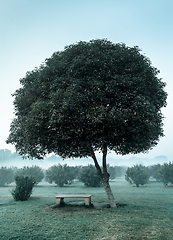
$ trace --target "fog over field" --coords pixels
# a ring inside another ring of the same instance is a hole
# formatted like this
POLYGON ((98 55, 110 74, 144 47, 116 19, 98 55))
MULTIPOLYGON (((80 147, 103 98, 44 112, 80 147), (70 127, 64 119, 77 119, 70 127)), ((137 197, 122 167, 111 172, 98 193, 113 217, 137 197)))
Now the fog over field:
MULTIPOLYGON (((9 167, 13 166, 19 168, 25 166, 29 166, 36 165, 41 167, 42 168, 46 169, 53 165, 58 164, 66 164, 70 166, 74 166, 81 165, 85 166, 89 164, 94 164, 93 160, 91 158, 73 159, 66 159, 64 160, 60 157, 53 155, 52 155, 48 157, 43 160, 34 159, 34 160, 27 159, 23 159, 18 153, 12 153, 10 150, 6 149, 0 149, 0 167, 5 166, 9 167)), ((154 158, 139 158, 134 156, 129 158, 125 157, 120 157, 118 156, 114 158, 108 156, 107 159, 107 163, 111 165, 112 166, 131 166, 137 164, 141 164, 147 166, 157 164, 162 164, 166 162, 167 164, 170 160, 166 157, 168 156, 157 156, 154 158)), ((99 155, 98 158, 99 162, 101 162, 101 158, 99 155)))

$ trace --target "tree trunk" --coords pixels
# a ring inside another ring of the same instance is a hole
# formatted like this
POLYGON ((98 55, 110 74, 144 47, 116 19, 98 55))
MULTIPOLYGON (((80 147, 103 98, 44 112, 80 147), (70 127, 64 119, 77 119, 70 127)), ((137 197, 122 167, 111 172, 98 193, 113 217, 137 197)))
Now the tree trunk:
POLYGON ((110 187, 109 180, 107 182, 103 177, 102 181, 104 188, 107 194, 108 200, 111 208, 117 208, 116 203, 114 197, 114 196, 110 187))
POLYGON ((101 179, 102 182, 108 198, 109 203, 111 208, 117 208, 116 204, 112 191, 110 187, 109 180, 109 173, 107 171, 106 162, 107 148, 106 146, 103 150, 103 163, 102 161, 103 169, 103 174, 102 171, 99 165, 94 152, 93 150, 91 151, 92 153, 91 155, 94 161, 96 169, 97 169, 98 174, 101 179))

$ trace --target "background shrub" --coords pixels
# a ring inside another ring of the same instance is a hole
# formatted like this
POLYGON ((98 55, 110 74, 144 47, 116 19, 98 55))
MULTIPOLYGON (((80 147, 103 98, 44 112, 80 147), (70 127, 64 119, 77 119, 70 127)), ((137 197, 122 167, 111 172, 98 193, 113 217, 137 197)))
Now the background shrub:
POLYGON ((6 184, 9 184, 13 182, 14 180, 14 172, 12 168, 2 167, 0 169, 0 187, 2 187, 6 184))
POLYGON ((35 183, 35 181, 32 177, 24 176, 16 176, 15 179, 16 184, 16 188, 14 190, 13 189, 11 193, 13 197, 16 201, 25 201, 29 198, 32 193, 33 188, 35 183))
POLYGON ((43 177, 44 179, 44 174, 42 169, 38 166, 34 165, 36 166, 30 166, 32 167, 26 166, 25 166, 22 168, 18 169, 16 175, 21 176, 26 176, 31 177, 35 180, 35 184, 37 184, 42 181, 43 177))
POLYGON ((59 164, 51 167, 46 171, 46 176, 45 180, 50 183, 54 183, 53 182, 59 186, 59 187, 63 187, 64 185, 71 184, 75 178, 75 172, 73 168, 74 167, 70 167, 66 165, 68 164, 63 165, 59 164))
POLYGON ((85 166, 81 168, 81 170, 79 180, 84 183, 85 186, 90 187, 100 187, 102 184, 100 177, 99 177, 96 169, 95 166, 91 165, 87 165, 89 166, 85 166))
POLYGON ((135 165, 132 167, 128 167, 126 171, 125 177, 126 181, 127 181, 131 184, 135 184, 138 188, 140 184, 141 185, 142 185, 146 184, 149 178, 149 172, 148 167, 146 167, 142 165, 135 165))

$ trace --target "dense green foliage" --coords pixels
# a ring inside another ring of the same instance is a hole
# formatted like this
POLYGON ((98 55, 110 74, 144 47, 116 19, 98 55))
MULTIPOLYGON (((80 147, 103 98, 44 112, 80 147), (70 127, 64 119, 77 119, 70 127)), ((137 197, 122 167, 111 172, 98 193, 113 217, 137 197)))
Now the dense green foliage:
POLYGON ((72 182, 75 178, 75 172, 72 167, 67 166, 67 164, 62 165, 60 164, 50 167, 47 171, 46 169, 46 176, 45 178, 47 182, 52 183, 54 182, 56 184, 60 187, 63 187, 65 185, 71 184, 72 182))
POLYGON ((37 184, 42 181, 43 177, 44 179, 44 174, 42 169, 38 166, 34 166, 28 167, 30 166, 25 166, 22 168, 18 169, 16 174, 19 176, 23 175, 24 176, 32 177, 35 181, 35 184, 37 184))
POLYGON ((146 184, 149 179, 150 175, 149 177, 149 172, 148 167, 146 167, 142 165, 135 165, 132 167, 128 167, 127 171, 126 172, 125 178, 130 184, 134 184, 138 187, 140 186, 138 185, 142 185, 146 184))
POLYGON ((92 165, 90 163, 90 165, 82 167, 80 174, 79 180, 84 183, 85 186, 90 187, 100 187, 102 185, 100 177, 98 175, 96 168, 92 165))
POLYGON ((163 90, 165 85, 161 80, 157 78, 158 70, 152 66, 148 58, 141 54, 138 47, 128 47, 124 44, 115 44, 103 39, 101 40, 92 40, 89 42, 81 42, 69 46, 60 52, 56 52, 38 68, 26 74, 24 78, 19 81, 23 86, 14 93, 15 98, 14 102, 16 118, 12 122, 9 136, 7 142, 14 144, 17 150, 20 154, 38 158, 42 158, 47 153, 53 152, 63 157, 85 157, 89 156, 93 157, 93 150, 103 150, 106 145, 107 149, 115 151, 118 154, 123 154, 144 152, 157 144, 161 136, 163 136, 161 108, 166 105, 166 99, 167 95, 163 90))
POLYGON ((14 93, 15 118, 12 122, 9 135, 7 142, 15 145, 17 151, 22 155, 29 157, 43 159, 47 153, 54 153, 64 158, 87 157, 91 157, 94 161, 95 166, 108 196, 109 203, 112 208, 117 207, 109 183, 109 176, 106 165, 107 151, 113 151, 118 154, 126 155, 124 154, 145 152, 155 146, 163 135, 163 129, 161 108, 166 106, 166 101, 167 95, 164 90, 165 84, 157 76, 159 71, 151 65, 150 60, 140 53, 139 47, 128 47, 124 44, 115 44, 104 39, 87 42, 82 42, 68 46, 63 51, 54 53, 51 58, 47 59, 39 68, 27 73, 25 77, 20 80, 22 87, 14 93), (102 166, 99 165, 95 154, 96 150, 102 152, 102 166))
POLYGON ((28 200, 28 199, 32 193, 33 188, 35 183, 35 181, 32 177, 24 176, 15 176, 15 179, 16 185, 15 189, 12 190, 11 193, 13 197, 16 201, 24 201, 28 200))
POLYGON ((0 169, 0 187, 2 187, 6 184, 9 184, 13 182, 14 180, 14 173, 12 168, 2 167, 0 169))

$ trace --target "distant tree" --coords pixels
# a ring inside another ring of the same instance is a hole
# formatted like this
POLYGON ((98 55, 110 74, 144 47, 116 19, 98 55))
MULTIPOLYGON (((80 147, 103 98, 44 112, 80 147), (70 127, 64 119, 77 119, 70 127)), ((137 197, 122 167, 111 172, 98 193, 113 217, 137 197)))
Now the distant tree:
POLYGON ((22 160, 21 155, 19 155, 19 154, 15 152, 16 153, 12 153, 10 150, 6 149, 0 149, 0 165, 3 166, 12 165, 12 161, 16 160, 19 159, 17 160, 22 160))
POLYGON ((100 187, 102 184, 100 177, 98 176, 96 168, 92 165, 90 163, 90 165, 82 167, 80 174, 79 180, 84 183, 85 186, 90 187, 100 187))
POLYGON ((127 166, 117 166, 115 167, 116 171, 116 176, 119 177, 125 176, 126 170, 127 170, 127 166))
POLYGON ((111 170, 108 171, 110 175, 110 180, 111 178, 111 174, 115 174, 114 178, 121 177, 125 175, 125 171, 127 170, 127 167, 123 166, 115 166, 110 168, 112 168, 112 173, 110 172, 111 170))
POLYGON ((161 177, 161 173, 162 165, 158 164, 156 164, 149 167, 150 178, 151 177, 152 177, 156 179, 156 181, 161 181, 162 175, 161 177))
POLYGON ((168 163, 164 163, 160 170, 160 172, 161 178, 160 178, 162 183, 166 186, 170 183, 173 184, 173 162, 171 163, 170 161, 168 165, 168 163))
POLYGON ((51 156, 46 158, 46 160, 48 160, 54 162, 62 161, 64 160, 60 157, 58 157, 54 155, 51 156))
POLYGON ((78 179, 79 181, 81 170, 82 170, 82 166, 80 165, 78 166, 71 167, 71 171, 72 171, 75 177, 75 179, 78 179))
POLYGON ((24 176, 15 176, 15 179, 16 185, 15 189, 12 190, 11 193, 13 197, 16 201, 25 201, 29 198, 32 193, 33 188, 36 182, 35 181, 32 177, 24 176))
POLYGON ((52 183, 54 182, 56 184, 60 187, 64 187, 62 186, 67 185, 71 184, 75 177, 75 173, 71 167, 67 166, 67 164, 63 165, 59 164, 51 167, 46 171, 46 176, 45 178, 47 182, 52 183))
POLYGON ((16 175, 21 176, 21 175, 24 176, 32 177, 35 180, 35 184, 37 184, 43 180, 44 176, 43 170, 38 166, 34 166, 28 167, 30 166, 25 166, 22 168, 18 169, 16 175))
POLYGON ((108 177, 111 179, 115 179, 116 177, 116 167, 114 166, 110 166, 108 163, 107 166, 107 170, 110 176, 108 177))
POLYGON ((6 185, 4 184, 9 184, 13 182, 14 180, 14 172, 12 168, 2 167, 0 169, 0 187, 2 187, 6 185))
POLYGON ((109 183, 109 175, 106 165, 107 151, 115 151, 115 153, 124 155, 130 153, 134 154, 147 151, 155 146, 163 135, 163 129, 161 108, 166 106, 166 101, 167 95, 164 90, 165 84, 157 76, 159 71, 151 65, 150 60, 140 53, 139 47, 128 47, 124 44, 115 44, 104 39, 87 42, 82 42, 65 47, 64 51, 54 53, 51 58, 47 59, 39 68, 27 73, 25 77, 20 80, 22 87, 14 92, 14 97, 15 117, 11 125, 10 132, 7 142, 15 145, 17 151, 22 155, 42 159, 48 153, 55 153, 63 158, 86 157, 91 157, 93 160, 106 192, 111 207, 115 209, 116 205, 109 183), (95 154, 96 150, 102 152, 102 166, 100 166, 95 154))
POLYGON ((142 165, 135 165, 132 167, 128 167, 127 171, 126 172, 125 179, 131 184, 135 184, 138 188, 140 184, 141 185, 142 185, 146 184, 149 179, 149 173, 148 168, 142 165))

